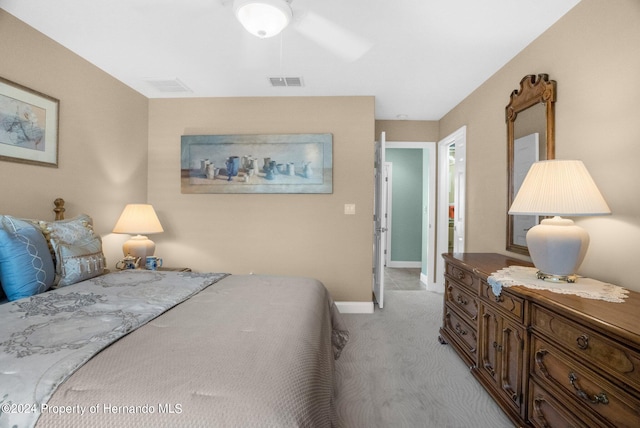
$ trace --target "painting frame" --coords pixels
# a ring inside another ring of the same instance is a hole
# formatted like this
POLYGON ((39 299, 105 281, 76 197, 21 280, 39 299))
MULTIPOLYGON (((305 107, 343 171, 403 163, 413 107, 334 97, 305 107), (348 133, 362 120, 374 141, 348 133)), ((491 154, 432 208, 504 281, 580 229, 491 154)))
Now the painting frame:
POLYGON ((0 77, 0 160, 56 168, 58 167, 59 138, 59 109, 60 101, 57 99, 4 78, 0 77))
POLYGON ((192 194, 230 194, 235 193, 250 194, 254 193, 289 194, 333 194, 333 135, 329 133, 321 134, 249 134, 185 135, 181 136, 181 193, 192 194))

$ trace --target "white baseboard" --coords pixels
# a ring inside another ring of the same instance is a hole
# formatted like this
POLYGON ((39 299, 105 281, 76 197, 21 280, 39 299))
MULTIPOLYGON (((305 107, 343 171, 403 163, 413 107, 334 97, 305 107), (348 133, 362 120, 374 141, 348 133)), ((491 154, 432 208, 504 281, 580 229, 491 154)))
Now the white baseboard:
POLYGON ((419 261, 390 261, 388 262, 387 263, 387 267, 394 268, 421 268, 423 264, 419 261))
POLYGON ((420 274, 420 280, 421 284, 422 284, 427 288, 429 287, 429 283, 427 275, 425 275, 422 271, 420 274))
POLYGON ((340 313, 345 314, 370 314, 374 312, 374 302, 344 302, 336 301, 335 303, 340 313))

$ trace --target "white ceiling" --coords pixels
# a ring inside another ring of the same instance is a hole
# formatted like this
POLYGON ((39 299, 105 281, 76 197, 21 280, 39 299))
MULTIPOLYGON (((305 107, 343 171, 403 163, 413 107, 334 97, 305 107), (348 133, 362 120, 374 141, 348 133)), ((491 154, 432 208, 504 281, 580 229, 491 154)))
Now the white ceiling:
POLYGON ((61 44, 147 97, 336 96, 375 95, 376 119, 438 120, 575 5, 580 0, 292 0, 294 21, 281 35, 268 39, 259 39, 247 33, 234 17, 232 0, 0 0, 0 7, 61 44), (180 80, 190 92, 161 92, 148 82, 153 79, 180 80), (271 87, 268 77, 302 77, 303 87, 271 87))

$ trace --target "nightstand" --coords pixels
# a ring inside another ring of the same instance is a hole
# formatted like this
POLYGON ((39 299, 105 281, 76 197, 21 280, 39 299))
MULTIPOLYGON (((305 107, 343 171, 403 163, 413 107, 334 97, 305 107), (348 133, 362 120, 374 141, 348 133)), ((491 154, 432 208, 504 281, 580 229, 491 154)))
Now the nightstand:
POLYGON ((161 271, 169 271, 186 272, 190 272, 192 271, 191 268, 185 267, 161 267, 156 270, 161 271))

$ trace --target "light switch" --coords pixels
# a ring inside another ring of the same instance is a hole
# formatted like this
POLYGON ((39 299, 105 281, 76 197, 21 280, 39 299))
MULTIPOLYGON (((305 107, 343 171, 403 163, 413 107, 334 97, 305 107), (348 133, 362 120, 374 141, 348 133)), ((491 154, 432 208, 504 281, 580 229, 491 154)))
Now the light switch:
POLYGON ((345 204, 344 207, 344 214, 347 215, 355 215, 356 213, 356 205, 354 204, 345 204))

